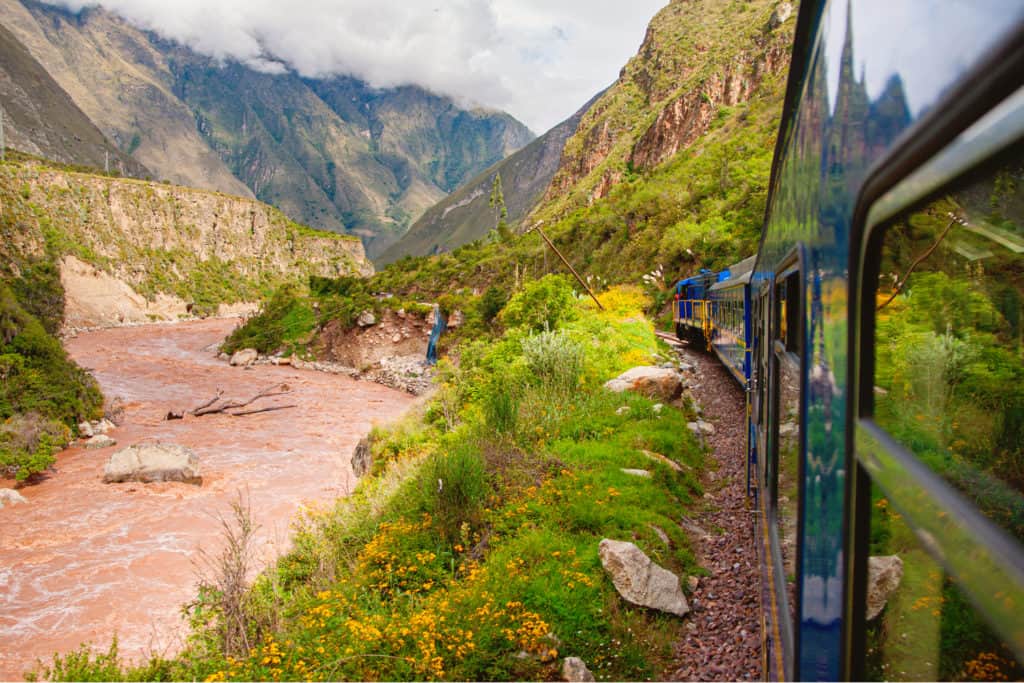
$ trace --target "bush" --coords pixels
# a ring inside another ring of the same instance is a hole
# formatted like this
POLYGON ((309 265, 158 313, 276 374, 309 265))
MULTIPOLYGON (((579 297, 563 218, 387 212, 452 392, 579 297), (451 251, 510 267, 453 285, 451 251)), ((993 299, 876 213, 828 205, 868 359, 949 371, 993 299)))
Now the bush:
POLYGON ((543 386, 560 391, 570 391, 577 386, 583 367, 583 349, 563 331, 547 331, 532 335, 522 340, 522 349, 527 366, 532 374, 543 386))
POLYGON ((71 430, 60 422, 46 418, 35 412, 9 418, 0 425, 0 475, 23 481, 33 474, 43 472, 55 462, 54 455, 66 446, 71 437, 71 430))
POLYGON ((504 291, 494 286, 490 286, 481 297, 478 303, 478 310, 482 320, 487 325, 492 324, 495 319, 508 302, 508 298, 504 291))
POLYGON ((572 287, 563 275, 547 275, 542 278, 527 284, 522 291, 513 296, 499 316, 501 321, 510 328, 520 326, 532 331, 552 330, 575 317, 575 299, 572 287))
POLYGON ((294 342, 313 331, 316 319, 308 300, 300 297, 295 288, 287 286, 279 289, 263 306, 258 314, 249 319, 241 326, 232 332, 223 345, 224 352, 230 353, 246 348, 253 348, 262 353, 272 353, 278 351, 288 342, 294 342))
POLYGON ((472 443, 460 443, 448 452, 436 454, 429 459, 421 472, 420 483, 424 498, 424 506, 439 523, 443 531, 450 540, 457 538, 463 524, 475 524, 489 492, 484 460, 477 448, 472 443))

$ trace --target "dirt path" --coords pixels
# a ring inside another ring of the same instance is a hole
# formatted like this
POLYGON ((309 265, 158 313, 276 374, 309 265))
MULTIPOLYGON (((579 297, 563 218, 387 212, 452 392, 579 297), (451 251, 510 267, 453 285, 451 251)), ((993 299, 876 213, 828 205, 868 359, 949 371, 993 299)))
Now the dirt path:
POLYGON ((354 484, 348 460, 356 443, 376 422, 394 419, 409 407, 414 397, 376 384, 284 366, 264 366, 251 370, 229 367, 202 350, 222 338, 236 323, 229 319, 89 332, 67 342, 68 351, 82 365, 93 370, 107 398, 122 397, 126 403, 126 423, 109 434, 119 442, 117 447, 93 452, 74 447, 58 455, 57 472, 41 483, 20 490, 30 503, 0 509, 0 680, 16 679, 37 660, 77 647, 83 640, 105 645, 116 632, 122 653, 131 657, 176 649, 183 631, 179 608, 194 595, 196 548, 219 548, 218 514, 226 514, 239 491, 248 491, 255 520, 260 526, 258 549, 265 559, 286 550, 290 522, 301 505, 326 502, 349 492, 354 484), (173 442, 193 448, 199 456, 204 481, 201 487, 182 484, 101 484, 103 465, 116 448, 151 441, 173 442), (219 415, 168 422, 161 420, 169 409, 190 409, 223 388, 228 396, 247 398, 270 384, 286 382, 295 393, 283 398, 298 408, 237 418, 219 415))

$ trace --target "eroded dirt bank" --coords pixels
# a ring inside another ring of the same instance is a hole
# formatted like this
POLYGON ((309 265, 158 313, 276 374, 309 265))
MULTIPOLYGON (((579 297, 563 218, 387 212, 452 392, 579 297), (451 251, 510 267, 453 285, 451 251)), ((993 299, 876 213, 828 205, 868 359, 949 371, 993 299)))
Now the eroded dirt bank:
POLYGON ((38 659, 75 648, 83 640, 105 645, 116 633, 122 653, 131 657, 176 648, 183 631, 179 607, 194 596, 197 548, 219 548, 219 514, 228 515, 230 503, 241 490, 250 497, 253 516, 260 527, 258 549, 265 559, 287 549, 290 521, 303 503, 327 502, 350 491, 355 482, 348 462, 354 446, 374 423, 396 418, 415 400, 410 395, 372 383, 284 366, 263 366, 248 370, 226 365, 204 350, 232 329, 235 320, 209 320, 170 325, 111 329, 85 333, 66 343, 71 355, 82 365, 93 370, 107 398, 122 397, 126 405, 126 422, 109 434, 119 442, 114 448, 89 451, 76 447, 58 455, 57 472, 41 483, 21 489, 29 503, 0 509, 0 680, 16 679, 38 659), (181 484, 101 484, 102 468, 112 452, 124 446, 157 440, 191 447, 200 457, 203 486, 181 484), (279 403, 297 404, 296 408, 241 417, 218 415, 167 422, 161 418, 170 410, 189 409, 212 397, 219 386, 229 396, 247 398, 273 383, 287 383, 293 391, 279 403))

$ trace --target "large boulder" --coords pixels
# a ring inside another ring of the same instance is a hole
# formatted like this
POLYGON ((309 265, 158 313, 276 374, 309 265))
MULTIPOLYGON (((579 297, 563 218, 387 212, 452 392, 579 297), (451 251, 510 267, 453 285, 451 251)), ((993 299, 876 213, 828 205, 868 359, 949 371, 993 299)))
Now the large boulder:
POLYGON ((876 618, 886 606, 887 600, 900 585, 903 574, 903 564, 901 559, 896 555, 888 556, 870 556, 868 562, 868 581, 866 615, 866 620, 870 621, 876 618))
POLYGON ((105 466, 103 478, 104 483, 112 483, 128 481, 150 482, 171 481, 200 485, 203 481, 200 475, 198 458, 194 452, 178 444, 159 444, 131 446, 115 452, 105 466))
POLYGON ((611 391, 618 393, 625 391, 632 391, 653 399, 668 402, 681 397, 683 390, 682 376, 673 369, 650 366, 641 366, 632 368, 616 378, 606 382, 605 387, 611 391))
POLYGON ((258 353, 257 349, 247 348, 236 351, 230 358, 230 365, 243 367, 251 365, 258 359, 258 353))
POLYGON ((603 567, 612 580, 617 591, 626 601, 638 606, 645 607, 681 616, 689 613, 689 607, 680 585, 679 577, 654 563, 634 543, 604 539, 599 543, 599 554, 603 567))
POLYGON ((15 505, 29 502, 27 500, 27 499, 14 489, 4 488, 6 489, 0 489, 0 509, 8 505, 15 505))

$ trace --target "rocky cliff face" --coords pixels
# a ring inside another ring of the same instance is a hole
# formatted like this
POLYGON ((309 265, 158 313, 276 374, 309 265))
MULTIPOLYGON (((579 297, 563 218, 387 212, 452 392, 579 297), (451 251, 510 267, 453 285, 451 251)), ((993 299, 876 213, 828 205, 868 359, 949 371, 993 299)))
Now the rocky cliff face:
POLYGON ((384 265, 407 255, 420 256, 451 250, 466 243, 485 237, 497 224, 496 210, 489 203, 490 193, 495 176, 501 174, 503 194, 508 214, 506 220, 513 230, 519 229, 525 218, 542 197, 558 167, 564 142, 574 133, 582 117, 599 95, 572 116, 532 142, 470 180, 426 211, 400 240, 381 255, 375 262, 384 265))
POLYGON ((721 109, 746 103, 766 76, 778 76, 787 70, 793 23, 778 20, 789 12, 774 0, 753 0, 739 5, 711 0, 674 0, 653 19, 638 54, 624 67, 617 82, 588 110, 573 137, 568 140, 557 172, 546 194, 544 216, 561 215, 567 210, 607 196, 611 189, 632 173, 649 170, 669 160, 707 133, 721 109))
POLYGON ((218 305, 258 300, 265 287, 304 279, 311 274, 332 277, 373 273, 359 239, 312 230, 291 222, 279 210, 253 200, 176 186, 66 172, 34 164, 0 163, 0 228, 3 239, 0 254, 14 271, 22 264, 49 259, 60 263, 70 312, 75 312, 77 300, 94 320, 67 320, 75 326, 153 319, 175 319, 178 315, 216 312, 218 305), (126 308, 114 305, 119 300, 136 302, 126 308), (92 305, 101 299, 110 299, 110 306, 92 305))
POLYGON ((112 144, 24 47, 9 31, 0 26, 0 102, 2 106, 3 130, 5 147, 67 164, 105 168, 123 175, 143 177, 149 174, 148 169, 112 144))
POLYGON ((89 7, 75 14, 30 0, 0 0, 0 18, 89 117, 121 148, 145 164, 158 177, 182 184, 258 198, 282 208, 291 218, 314 227, 360 235, 371 253, 379 253, 396 239, 428 207, 470 177, 529 142, 533 136, 525 126, 506 114, 461 109, 450 100, 414 87, 376 90, 353 78, 303 79, 293 73, 263 74, 234 63, 220 63, 138 29, 106 11, 89 7))

